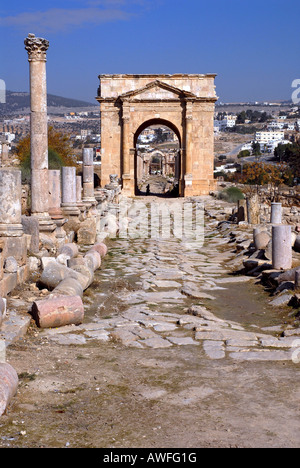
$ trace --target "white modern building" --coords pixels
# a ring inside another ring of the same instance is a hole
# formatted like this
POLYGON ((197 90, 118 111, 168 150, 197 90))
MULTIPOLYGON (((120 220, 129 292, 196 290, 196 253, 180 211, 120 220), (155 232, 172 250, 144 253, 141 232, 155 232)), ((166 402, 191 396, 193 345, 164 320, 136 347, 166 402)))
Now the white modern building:
POLYGON ((229 173, 233 173, 237 171, 237 169, 234 164, 225 164, 227 165, 222 165, 218 167, 214 170, 214 173, 220 172, 229 173))
POLYGON ((276 147, 281 143, 284 141, 284 132, 282 131, 259 131, 261 132, 256 132, 255 137, 255 141, 259 143, 260 145, 260 149, 262 153, 271 152, 273 152, 276 147))
POLYGON ((261 132, 256 132, 255 137, 255 141, 256 141, 261 144, 268 143, 277 140, 283 140, 284 138, 284 132, 282 131, 259 131, 261 132))
POLYGON ((268 143, 266 148, 266 152, 271 153, 273 153, 275 149, 276 149, 279 144, 283 144, 283 145, 287 144, 291 144, 292 143, 288 140, 276 140, 278 141, 273 141, 268 143))
POLYGON ((247 143, 246 143, 241 147, 241 151, 247 150, 250 151, 252 150, 252 146, 253 142, 251 141, 247 143))
POLYGON ((215 133, 217 133, 226 129, 227 128, 232 128, 236 125, 237 115, 229 114, 231 115, 225 115, 222 120, 214 120, 214 129, 215 133))

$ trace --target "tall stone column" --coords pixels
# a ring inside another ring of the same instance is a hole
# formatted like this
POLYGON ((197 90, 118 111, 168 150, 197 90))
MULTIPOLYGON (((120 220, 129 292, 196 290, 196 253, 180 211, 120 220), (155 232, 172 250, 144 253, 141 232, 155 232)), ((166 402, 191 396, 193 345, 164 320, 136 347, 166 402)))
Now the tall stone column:
POLYGON ((28 59, 30 66, 30 88, 31 110, 31 209, 32 215, 38 218, 41 231, 53 231, 56 227, 49 215, 48 170, 48 132, 47 109, 46 63, 46 53, 49 46, 49 42, 42 38, 38 38, 33 34, 29 34, 25 41, 25 48, 28 53, 28 59))
POLYGON ((126 176, 130 175, 130 157, 129 136, 129 122, 130 120, 128 116, 123 116, 122 122, 123 122, 123 151, 123 175, 127 175, 126 176))
POLYGON ((89 205, 87 205, 82 201, 83 191, 82 177, 80 176, 76 176, 76 195, 77 205, 82 214, 84 214, 89 205))
POLYGON ((280 269, 287 270, 292 268, 292 244, 291 225, 276 225, 272 227, 272 264, 274 269, 280 269))
POLYGON ((62 217, 63 215, 61 207, 61 170, 49 170, 49 213, 52 218, 58 216, 62 217))
POLYGON ((3 250, 1 261, 11 256, 15 258, 19 265, 25 265, 27 258, 27 245, 22 224, 21 197, 22 193, 21 188, 21 171, 9 169, 0 169, 0 245, 3 250))
POLYGON ((65 238, 66 234, 62 226, 66 223, 63 212, 61 208, 62 199, 61 190, 61 170, 49 170, 48 174, 49 176, 49 213, 57 227, 56 232, 56 236, 59 240, 65 238))
POLYGON ((261 223, 260 222, 259 201, 258 196, 256 193, 255 195, 249 196, 246 200, 247 213, 248 223, 253 225, 261 223))
POLYGON ((0 237, 19 237, 23 235, 23 228, 21 220, 21 198, 22 194, 21 189, 21 171, 6 169, 1 169, 0 172, 0 237))
POLYGON ((185 129, 185 160, 184 189, 184 195, 187 196, 193 194, 193 164, 192 160, 193 150, 192 151, 193 145, 193 120, 192 107, 192 103, 188 102, 186 104, 185 129))
POLYGON ((193 129, 193 119, 192 115, 188 115, 186 118, 186 141, 185 145, 186 155, 186 175, 192 175, 192 143, 193 137, 192 133, 193 129))
POLYGON ((76 178, 76 168, 68 166, 62 168, 62 207, 63 211, 66 216, 80 216, 80 211, 77 206, 77 201, 76 178))
POLYGON ((76 194, 77 204, 81 204, 82 202, 82 180, 81 176, 76 176, 76 194))
POLYGON ((94 173, 93 148, 84 148, 83 151, 83 191, 82 202, 88 205, 92 205, 96 204, 96 201, 94 193, 94 173))
POLYGON ((4 165, 9 162, 9 145, 5 143, 3 143, 2 146, 2 159, 1 164, 4 165))
POLYGON ((122 167, 123 195, 130 196, 134 195, 134 183, 133 176, 131 173, 131 167, 130 160, 131 156, 130 139, 130 119, 129 106, 124 103, 123 105, 122 126, 122 160, 123 164, 122 167))

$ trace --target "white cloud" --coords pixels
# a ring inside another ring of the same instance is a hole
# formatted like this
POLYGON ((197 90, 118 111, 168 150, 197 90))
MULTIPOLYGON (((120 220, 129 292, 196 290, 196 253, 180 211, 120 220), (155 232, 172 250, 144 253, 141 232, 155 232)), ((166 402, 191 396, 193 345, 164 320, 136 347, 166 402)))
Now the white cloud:
MULTIPOLYGON (((24 29, 27 31, 36 30, 46 32, 55 32, 67 30, 71 28, 85 26, 89 24, 94 25, 114 21, 122 21, 130 19, 132 14, 120 9, 103 9, 95 7, 88 7, 90 8, 72 9, 64 9, 56 8, 45 11, 25 12, 20 13, 14 16, 0 17, 0 27, 12 26, 24 29)), ((119 0, 108 0, 113 2, 119 0)))

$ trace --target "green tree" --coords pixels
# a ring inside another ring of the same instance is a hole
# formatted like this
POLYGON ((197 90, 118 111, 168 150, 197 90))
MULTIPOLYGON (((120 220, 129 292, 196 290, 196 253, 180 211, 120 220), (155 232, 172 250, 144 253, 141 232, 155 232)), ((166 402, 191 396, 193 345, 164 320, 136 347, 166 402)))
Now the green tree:
POLYGON ((237 157, 240 158, 242 158, 250 156, 251 154, 249 150, 244 150, 240 151, 237 157))
POLYGON ((260 144, 257 142, 253 142, 252 145, 252 155, 256 156, 260 156, 261 155, 260 144))
POLYGON ((245 123, 246 118, 247 120, 247 115, 245 111, 242 111, 242 112, 238 114, 236 122, 237 124, 241 124, 245 123))

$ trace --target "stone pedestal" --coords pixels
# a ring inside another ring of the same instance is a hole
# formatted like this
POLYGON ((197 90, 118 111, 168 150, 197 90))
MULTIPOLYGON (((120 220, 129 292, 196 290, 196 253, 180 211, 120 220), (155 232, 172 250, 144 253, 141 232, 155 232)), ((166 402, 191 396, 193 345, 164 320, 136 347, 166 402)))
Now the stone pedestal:
POLYGON ((271 224, 281 224, 282 222, 282 204, 280 203, 272 203, 271 206, 271 218, 270 220, 271 224))
POLYGON ((278 225, 272 227, 272 264, 274 269, 281 270, 279 269, 287 270, 292 268, 292 243, 291 226, 285 225, 278 225))
POLYGON ((62 170, 62 204, 61 204, 63 212, 65 216, 80 216, 80 211, 77 206, 76 183, 76 167, 63 167, 62 170))
POLYGON ((49 232, 53 232, 56 226, 49 215, 48 176, 48 132, 47 109, 46 63, 46 53, 50 44, 47 40, 40 38, 36 38, 34 34, 29 34, 25 41, 25 48, 28 53, 28 59, 30 66, 30 88, 31 110, 31 128, 30 132, 31 140, 31 213, 39 219, 40 231, 49 232))

